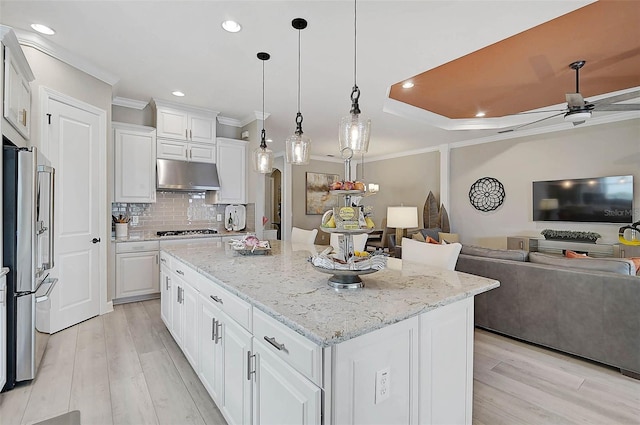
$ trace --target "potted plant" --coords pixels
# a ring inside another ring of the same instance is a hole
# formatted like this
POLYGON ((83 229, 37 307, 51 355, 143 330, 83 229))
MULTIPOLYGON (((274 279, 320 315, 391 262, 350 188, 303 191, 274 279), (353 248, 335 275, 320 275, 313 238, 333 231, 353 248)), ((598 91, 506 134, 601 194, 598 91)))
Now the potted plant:
POLYGON ((564 230, 559 230, 545 229, 540 232, 547 240, 557 240, 568 241, 581 242, 596 243, 597 239, 601 237, 601 235, 595 232, 572 231, 564 230))

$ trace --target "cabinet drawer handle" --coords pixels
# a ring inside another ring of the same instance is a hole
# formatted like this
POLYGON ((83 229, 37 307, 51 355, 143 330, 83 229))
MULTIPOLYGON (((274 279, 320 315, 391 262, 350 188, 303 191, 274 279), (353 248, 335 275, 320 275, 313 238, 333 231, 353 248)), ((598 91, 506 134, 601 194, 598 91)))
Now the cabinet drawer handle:
POLYGON ((192 137, 192 130, 189 130, 189 139, 192 140, 193 140, 192 137))
POLYGON ((218 321, 214 318, 212 318, 212 333, 211 337, 212 341, 216 342, 216 332, 217 328, 216 323, 218 321))
POLYGON ((166 259, 164 258, 160 258, 160 260, 162 263, 166 263, 166 259))
POLYGON ((216 302, 222 304, 223 304, 223 303, 222 299, 216 296, 210 295, 210 298, 216 302))
POLYGON ((188 140, 188 129, 185 129, 185 139, 188 140))
POLYGON ((169 276, 167 276, 165 277, 166 285, 166 290, 168 291, 170 289, 170 285, 169 283, 170 279, 169 276))
POLYGON ((247 351, 247 380, 251 381, 251 375, 256 373, 255 368, 252 372, 251 367, 251 359, 256 357, 256 356, 251 354, 251 351, 247 351))
POLYGON ((524 241, 520 241, 519 243, 520 247, 520 249, 524 249, 524 241))
POLYGON ((180 275, 184 276, 184 272, 180 271, 182 270, 176 269, 176 273, 180 275))
POLYGON ((215 345, 216 344, 222 339, 221 334, 222 323, 220 321, 216 321, 215 342, 214 340, 215 345))
POLYGON ((276 337, 270 337, 264 336, 264 340, 265 340, 270 344, 276 348, 277 350, 281 351, 285 349, 285 345, 283 342, 282 344, 277 342, 275 338, 276 337))

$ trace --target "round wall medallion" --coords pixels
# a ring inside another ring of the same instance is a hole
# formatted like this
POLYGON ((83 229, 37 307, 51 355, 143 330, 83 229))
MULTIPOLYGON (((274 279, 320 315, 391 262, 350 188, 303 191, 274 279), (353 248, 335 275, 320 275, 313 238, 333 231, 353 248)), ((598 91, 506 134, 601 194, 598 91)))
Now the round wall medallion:
POLYGON ((505 194, 504 186, 497 179, 490 177, 483 177, 471 185, 469 192, 469 198, 470 202, 477 210, 486 212, 496 210, 504 202, 505 194))

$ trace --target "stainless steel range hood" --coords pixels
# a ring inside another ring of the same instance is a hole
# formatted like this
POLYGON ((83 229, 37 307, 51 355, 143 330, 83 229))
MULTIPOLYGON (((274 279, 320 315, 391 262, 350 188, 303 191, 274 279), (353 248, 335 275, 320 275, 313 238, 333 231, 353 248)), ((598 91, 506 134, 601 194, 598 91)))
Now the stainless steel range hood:
POLYGON ((164 159, 157 159, 157 189, 168 191, 196 191, 219 190, 220 188, 216 164, 206 163, 192 162, 164 159))

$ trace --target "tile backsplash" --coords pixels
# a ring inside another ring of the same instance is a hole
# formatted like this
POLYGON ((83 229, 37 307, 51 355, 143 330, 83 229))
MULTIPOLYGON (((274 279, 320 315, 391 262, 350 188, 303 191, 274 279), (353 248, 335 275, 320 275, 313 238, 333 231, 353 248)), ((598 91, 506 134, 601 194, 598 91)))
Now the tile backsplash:
MULTIPOLYGON (((214 228, 220 231, 224 230, 224 212, 226 205, 218 204, 206 204, 205 192, 156 192, 156 203, 112 203, 112 215, 117 216, 121 215, 131 217, 138 216, 138 224, 129 223, 130 230, 141 231, 176 230, 187 229, 214 228), (219 213, 222 217, 221 221, 216 220, 219 213)), ((246 231, 254 231, 255 215, 255 204, 246 204, 246 231)))

